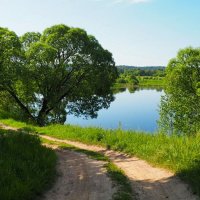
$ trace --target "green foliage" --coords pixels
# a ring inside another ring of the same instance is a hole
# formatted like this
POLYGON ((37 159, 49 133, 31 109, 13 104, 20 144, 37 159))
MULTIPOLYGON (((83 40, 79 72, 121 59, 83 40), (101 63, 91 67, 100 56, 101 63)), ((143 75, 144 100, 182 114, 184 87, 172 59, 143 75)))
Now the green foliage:
POLYGON ((135 75, 131 74, 127 74, 123 73, 125 74, 120 74, 119 78, 116 80, 116 83, 125 84, 131 84, 137 86, 139 82, 135 75))
POLYGON ((160 121, 160 125, 163 130, 169 133, 192 135, 197 134, 200 130, 200 98, 199 94, 200 72, 200 49, 187 48, 180 51, 179 52, 176 58, 172 59, 169 63, 167 68, 166 85, 166 96, 163 97, 161 104, 160 114, 161 116, 160 121))
MULTIPOLYGON (((114 98, 110 89, 117 76, 117 70, 111 53, 104 49, 94 37, 89 35, 82 29, 69 27, 61 24, 53 26, 44 30, 43 34, 31 32, 18 37, 15 33, 4 28, 0 28, 0 92, 4 93, 1 101, 9 103, 9 107, 18 112, 18 115, 13 115, 16 117, 21 116, 20 119, 27 119, 32 122, 42 125, 52 122, 56 122, 63 123, 66 119, 67 112, 85 116, 96 117, 99 109, 109 107, 110 103, 114 98)), ((6 110, 6 106, 4 103, 0 109, 6 110)))
POLYGON ((14 132, 10 131, 0 130, 0 191, 0 195, 1 199, 10 200, 26 200, 33 199, 43 191, 50 183, 53 179, 55 174, 56 156, 53 151, 42 146, 38 137, 32 135, 24 134, 20 132, 14 132))
POLYGON ((39 42, 41 35, 40 33, 32 32, 28 32, 24 34, 24 35, 20 37, 20 40, 24 50, 28 50, 26 49, 30 48, 31 44, 33 44, 37 42, 39 42))
POLYGON ((0 88, 1 90, 4 89, 4 86, 7 87, 18 79, 18 76, 15 75, 20 71, 20 67, 16 61, 17 60, 21 60, 21 50, 20 52, 21 45, 19 39, 15 33, 5 28, 1 28, 0 26, 0 88))
POLYGON ((116 81, 115 86, 115 87, 119 87, 119 86, 124 84, 128 85, 143 86, 164 86, 165 69, 163 66, 162 68, 156 67, 128 67, 128 68, 121 66, 119 67, 118 65, 119 77, 116 81))
POLYGON ((128 66, 117 66, 119 73, 127 73, 132 74, 136 76, 149 76, 160 77, 164 77, 165 75, 165 67, 159 66, 152 66, 144 67, 128 66))

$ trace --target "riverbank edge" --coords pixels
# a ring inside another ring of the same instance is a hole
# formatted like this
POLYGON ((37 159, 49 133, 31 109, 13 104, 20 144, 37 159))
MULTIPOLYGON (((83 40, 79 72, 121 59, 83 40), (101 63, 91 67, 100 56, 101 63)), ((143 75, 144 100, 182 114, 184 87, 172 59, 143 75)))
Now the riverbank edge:
POLYGON ((160 80, 161 79, 153 79, 149 78, 151 79, 139 79, 139 83, 135 85, 136 84, 130 83, 116 83, 118 82, 114 83, 114 86, 113 84, 112 89, 119 88, 133 87, 137 88, 142 87, 151 87, 160 88, 164 88, 166 84, 164 78, 160 80))

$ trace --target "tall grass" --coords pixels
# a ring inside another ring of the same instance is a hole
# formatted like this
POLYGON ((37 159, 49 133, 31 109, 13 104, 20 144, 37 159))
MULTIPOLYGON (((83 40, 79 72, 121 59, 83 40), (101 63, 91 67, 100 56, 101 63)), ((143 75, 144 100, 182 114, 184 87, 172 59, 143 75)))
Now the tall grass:
MULTIPOLYGON (((41 128, 37 127, 31 127, 33 129, 41 134, 46 134, 58 138, 62 139, 66 139, 78 141, 90 144, 94 144, 103 146, 111 148, 111 149, 121 151, 133 155, 137 156, 157 166, 164 167, 171 170, 180 176, 180 177, 191 185, 193 189, 193 191, 200 195, 200 134, 195 137, 188 137, 170 136, 163 134, 148 134, 140 132, 133 131, 115 130, 106 130, 99 128, 82 128, 78 126, 65 125, 52 125, 45 127, 41 128)), ((4 122, 15 126, 22 127, 27 127, 27 125, 22 123, 18 123, 14 121, 10 120, 11 121, 4 121, 4 122)))
POLYGON ((48 185, 53 180, 55 173, 56 156, 54 152, 47 148, 42 146, 38 137, 25 134, 18 132, 14 132, 10 131, 0 130, 0 200, 29 200, 33 199, 41 193, 48 185))

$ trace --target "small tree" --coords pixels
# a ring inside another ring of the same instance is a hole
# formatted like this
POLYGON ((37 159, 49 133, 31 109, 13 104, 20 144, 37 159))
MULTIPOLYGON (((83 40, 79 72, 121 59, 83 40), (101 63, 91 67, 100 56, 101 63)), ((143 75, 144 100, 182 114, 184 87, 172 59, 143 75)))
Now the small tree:
POLYGON ((170 133, 183 134, 192 135, 197 133, 200 129, 200 97, 199 93, 200 79, 200 49, 186 48, 187 49, 180 50, 176 58, 172 59, 169 63, 167 67, 166 74, 166 95, 162 99, 161 103, 160 116, 160 127, 166 131, 170 133))
POLYGON ((50 122, 65 122, 67 113, 73 113, 77 115, 96 117, 99 109, 109 107, 111 101, 113 101, 113 96, 110 88, 117 76, 117 71, 111 53, 104 49, 93 36, 88 35, 84 30, 77 28, 70 28, 65 25, 56 25, 46 29, 42 34, 33 32, 27 33, 19 38, 15 33, 4 28, 0 28, 0 89, 6 97, 6 102, 10 99, 14 102, 13 109, 17 109, 24 117, 42 126, 50 122))

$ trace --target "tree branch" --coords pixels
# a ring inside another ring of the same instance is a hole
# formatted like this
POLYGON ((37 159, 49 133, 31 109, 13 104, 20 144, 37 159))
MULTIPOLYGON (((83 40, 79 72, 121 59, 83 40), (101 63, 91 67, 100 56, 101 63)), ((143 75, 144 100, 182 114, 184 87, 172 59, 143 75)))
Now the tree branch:
POLYGON ((11 88, 7 89, 8 93, 13 97, 16 102, 20 107, 26 114, 31 120, 35 121, 35 119, 31 113, 28 109, 20 100, 14 92, 12 88, 10 87, 11 88))
MULTIPOLYGON (((74 88, 75 86, 76 88, 78 84, 79 85, 84 78, 84 77, 86 73, 83 73, 79 78, 77 82, 75 83, 77 84, 72 85, 64 94, 60 96, 56 102, 53 104, 56 105, 66 97, 74 88)), ((55 106, 50 107, 47 111, 46 109, 46 114, 47 114, 52 110, 53 110, 55 106)))

